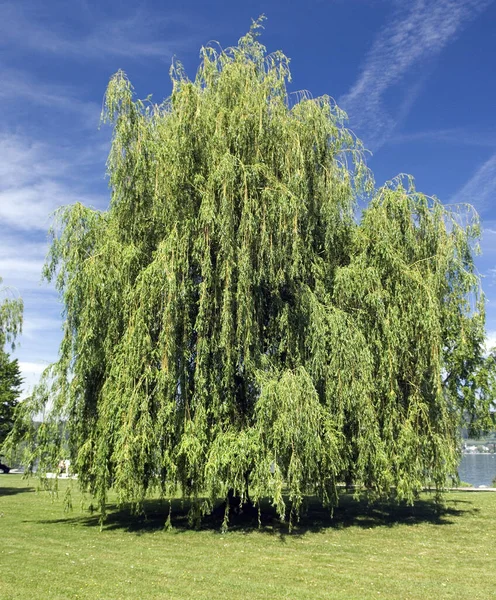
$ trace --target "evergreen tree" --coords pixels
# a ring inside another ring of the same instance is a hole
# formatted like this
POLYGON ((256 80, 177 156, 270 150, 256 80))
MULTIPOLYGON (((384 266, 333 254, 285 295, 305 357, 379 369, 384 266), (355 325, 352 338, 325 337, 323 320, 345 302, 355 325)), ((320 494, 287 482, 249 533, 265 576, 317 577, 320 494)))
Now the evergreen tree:
MULTIPOLYGON (((15 340, 22 328, 22 318, 23 304, 21 299, 7 297, 0 304, 0 447, 13 426, 15 408, 17 404, 22 381, 17 360, 12 360, 4 348, 7 344, 15 348, 15 340)), ((0 291, 6 295, 10 290, 1 287, 0 291)), ((3 282, 0 277, 0 287, 3 282)))
POLYGON ((72 463, 84 488, 96 495, 104 513, 107 490, 112 486, 123 500, 140 505, 151 488, 169 496, 179 484, 187 497, 209 496, 200 509, 210 511, 215 500, 233 491, 244 500, 248 489, 253 503, 269 496, 281 514, 299 511, 304 493, 317 493, 325 505, 336 505, 339 482, 353 482, 373 492, 411 501, 425 484, 441 490, 457 473, 460 422, 469 415, 475 427, 485 427, 492 398, 492 366, 483 357, 484 301, 472 259, 479 231, 476 214, 455 212, 417 192, 410 180, 400 179, 374 192, 360 142, 345 126, 345 115, 330 98, 288 97, 289 62, 281 52, 268 55, 257 38, 258 22, 236 47, 226 50, 203 48, 197 78, 190 82, 177 62, 172 68, 173 95, 159 106, 133 99, 132 85, 121 71, 111 79, 106 94, 104 119, 113 125, 113 140, 108 162, 112 198, 108 210, 101 212, 77 204, 59 211, 45 275, 55 281, 65 306, 65 326, 59 361, 50 370, 51 392, 42 384, 26 411, 41 411, 49 396, 54 407, 33 438, 42 466, 55 462, 60 435, 59 420, 67 421, 72 463), (358 223, 355 212, 358 197, 370 200, 358 223))
POLYGON ((0 447, 12 429, 14 422, 15 409, 19 401, 20 389, 22 382, 20 371, 17 359, 11 360, 9 355, 5 351, 0 351, 0 447))

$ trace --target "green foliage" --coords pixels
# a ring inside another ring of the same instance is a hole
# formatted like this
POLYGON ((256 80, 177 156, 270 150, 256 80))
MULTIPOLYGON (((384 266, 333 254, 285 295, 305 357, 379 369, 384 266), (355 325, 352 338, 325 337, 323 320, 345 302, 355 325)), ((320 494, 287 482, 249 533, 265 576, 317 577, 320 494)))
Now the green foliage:
MULTIPOLYGON (((15 338, 21 333, 22 327, 22 322, 23 304, 22 300, 14 296, 10 297, 11 292, 10 288, 0 287, 0 294, 8 296, 0 302, 0 347, 2 350, 7 343, 13 348, 15 348, 15 338)), ((0 276, 0 286, 2 285, 2 279, 0 276)))
POLYGON ((20 389, 22 382, 20 371, 17 359, 11 361, 8 354, 4 352, 0 352, 0 447, 12 429, 14 422, 15 409, 19 401, 20 389))
POLYGON ((31 431, 33 455, 44 469, 54 465, 65 437, 59 422, 67 422, 72 464, 84 488, 96 495, 103 512, 109 487, 139 509, 148 492, 158 488, 167 497, 178 487, 195 500, 204 492, 210 499, 196 510, 210 511, 214 499, 233 490, 244 499, 247 480, 252 501, 269 496, 282 516, 286 513, 283 486, 289 495, 292 514, 299 511, 304 493, 317 493, 325 505, 337 504, 337 484, 343 481, 411 501, 427 483, 441 490, 456 472, 459 451, 458 428, 467 415, 475 428, 485 428, 492 400, 494 361, 483 357, 484 301, 472 260, 478 232, 477 216, 453 211, 415 191, 412 181, 402 178, 375 192, 358 224, 355 219, 356 200, 373 191, 373 182, 364 162, 362 145, 344 125, 346 115, 327 97, 292 102, 285 89, 290 77, 287 58, 280 52, 268 55, 257 39, 258 22, 236 47, 224 51, 203 47, 196 80, 188 81, 179 63, 172 66, 173 95, 159 106, 133 99, 132 86, 121 71, 108 84, 103 118, 114 126, 108 165, 112 195, 109 209, 102 213, 78 204, 58 212, 45 276, 55 281, 65 306, 65 326, 59 359, 42 384, 25 413, 41 411, 50 397, 53 408, 38 431, 31 431))
MULTIPOLYGON (((15 409, 17 405, 22 381, 17 359, 12 361, 9 355, 4 349, 4 345, 9 344, 13 349, 15 345, 15 340, 22 328, 22 315, 23 305, 21 299, 8 297, 0 303, 0 447, 13 426, 15 409)), ((10 292, 4 288, 2 292, 10 292)), ((0 277, 0 286, 3 281, 0 277)))

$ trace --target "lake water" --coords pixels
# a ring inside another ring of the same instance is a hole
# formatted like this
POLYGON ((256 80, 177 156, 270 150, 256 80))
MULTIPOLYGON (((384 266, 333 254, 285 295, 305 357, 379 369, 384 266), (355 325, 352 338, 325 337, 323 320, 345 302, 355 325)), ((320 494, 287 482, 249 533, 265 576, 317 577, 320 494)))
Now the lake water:
POLYGON ((477 487, 482 485, 490 487, 493 480, 496 476, 496 454, 463 454, 459 469, 459 474, 461 481, 467 482, 477 487))

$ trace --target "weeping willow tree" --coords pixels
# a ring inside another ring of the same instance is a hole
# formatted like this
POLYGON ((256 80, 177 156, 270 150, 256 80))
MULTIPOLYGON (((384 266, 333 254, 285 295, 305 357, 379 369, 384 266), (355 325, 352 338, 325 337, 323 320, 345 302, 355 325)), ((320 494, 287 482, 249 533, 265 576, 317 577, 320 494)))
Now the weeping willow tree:
POLYGON ((122 71, 113 76, 107 88, 103 118, 114 127, 108 166, 112 196, 108 210, 100 212, 78 204, 58 211, 45 276, 55 281, 65 307, 64 333, 59 360, 46 375, 52 386, 41 385, 25 412, 51 409, 30 441, 41 469, 53 466, 65 441, 82 486, 97 497, 104 514, 108 489, 115 489, 121 500, 139 507, 152 489, 167 497, 180 487, 197 511, 210 511, 218 498, 271 499, 280 515, 297 514, 305 494, 317 494, 325 505, 335 506, 341 481, 411 502, 425 484, 443 489, 450 477, 456 478, 460 423, 470 417, 474 427, 486 427, 491 401, 491 366, 483 357, 484 302, 472 260, 479 228, 475 216, 463 224, 459 214, 416 192, 411 181, 401 179, 375 192, 360 142, 345 126, 345 115, 330 98, 289 97, 286 86, 291 77, 286 56, 278 52, 268 55, 257 38, 258 22, 234 49, 203 48, 196 79, 189 81, 178 63, 171 68, 173 94, 160 106, 134 99, 132 86, 122 71), (357 198, 372 197, 357 223, 357 198))
POLYGON ((22 331, 23 313, 23 302, 13 290, 7 287, 3 286, 3 281, 0 276, 0 350, 4 349, 5 345, 10 345, 12 349, 15 349, 15 341, 22 331))

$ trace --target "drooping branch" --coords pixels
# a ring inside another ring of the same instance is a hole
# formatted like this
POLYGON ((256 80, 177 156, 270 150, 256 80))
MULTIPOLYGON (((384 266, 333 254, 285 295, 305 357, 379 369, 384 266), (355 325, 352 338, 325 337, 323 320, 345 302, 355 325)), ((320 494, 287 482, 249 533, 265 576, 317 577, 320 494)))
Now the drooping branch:
POLYGON ((58 387, 51 418, 66 418, 72 458, 82 484, 97 496, 104 511, 107 490, 113 485, 122 499, 140 505, 148 491, 158 487, 166 496, 179 485, 190 498, 208 495, 207 510, 218 497, 246 497, 247 483, 254 503, 268 495, 284 516, 287 503, 297 512, 306 493, 317 493, 325 504, 336 505, 339 482, 350 481, 374 491, 411 500, 424 484, 435 484, 440 490, 456 472, 459 426, 467 410, 484 420, 491 402, 491 365, 482 361, 484 309, 472 256, 478 223, 462 226, 454 213, 399 181, 376 191, 358 223, 354 212, 357 196, 372 191, 372 178, 364 163, 362 144, 345 128, 345 114, 327 97, 290 102, 285 88, 291 73, 283 53, 266 54, 255 25, 236 47, 224 51, 203 47, 197 77, 190 82, 178 63, 171 70, 174 91, 169 99, 157 106, 134 100, 132 86, 121 71, 109 81, 103 118, 114 126, 108 168, 112 195, 108 211, 99 212, 77 205, 60 211, 45 275, 55 281, 65 306, 65 325, 59 360, 51 372, 58 387))

